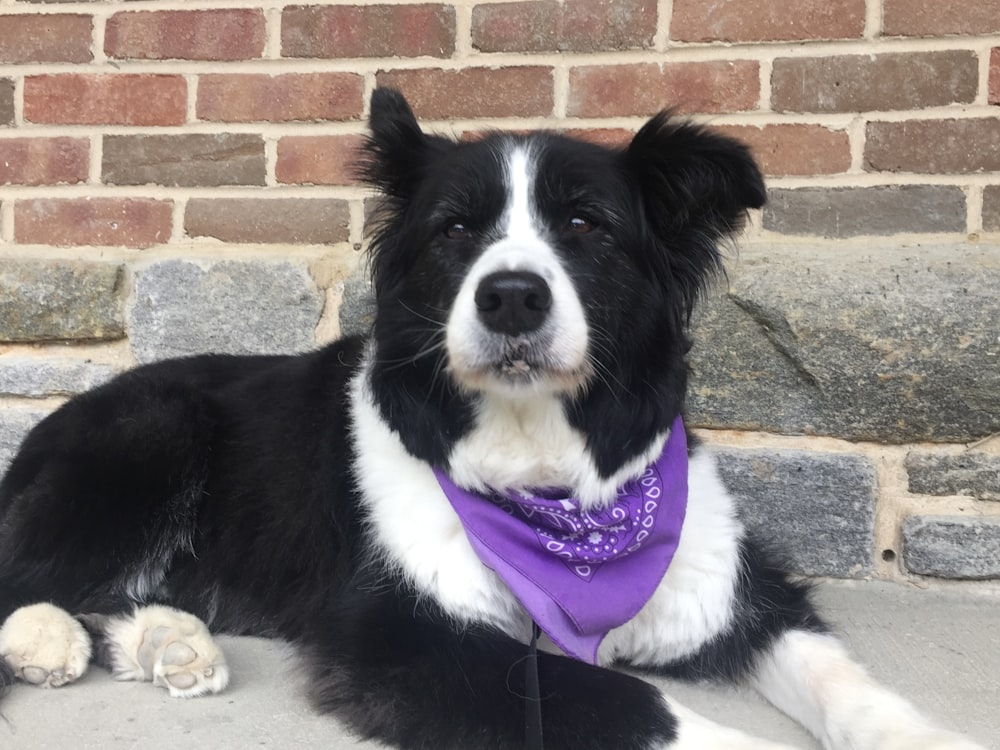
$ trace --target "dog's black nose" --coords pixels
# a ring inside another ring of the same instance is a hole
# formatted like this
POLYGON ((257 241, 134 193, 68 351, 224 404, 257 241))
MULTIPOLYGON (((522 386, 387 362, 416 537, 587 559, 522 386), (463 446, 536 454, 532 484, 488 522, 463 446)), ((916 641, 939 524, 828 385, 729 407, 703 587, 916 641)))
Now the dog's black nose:
POLYGON ((485 276, 479 283, 475 296, 475 302, 482 322, 492 331, 513 336, 529 333, 538 329, 547 317, 552 301, 551 292, 545 280, 537 274, 525 271, 500 271, 485 276))

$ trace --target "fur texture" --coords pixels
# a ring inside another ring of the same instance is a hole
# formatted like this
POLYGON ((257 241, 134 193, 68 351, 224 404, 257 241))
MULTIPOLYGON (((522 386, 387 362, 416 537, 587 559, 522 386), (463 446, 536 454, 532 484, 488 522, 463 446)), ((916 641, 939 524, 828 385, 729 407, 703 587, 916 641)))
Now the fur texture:
MULTIPOLYGON (((45 600, 77 616, 93 636, 97 659, 121 678, 153 680, 180 696, 217 691, 226 685, 225 663, 196 617, 213 632, 275 636, 295 642, 307 657, 316 704, 360 733, 397 748, 512 749, 524 745, 524 662, 531 620, 501 579, 479 562, 431 471, 438 466, 465 488, 486 492, 545 487, 569 488, 586 508, 599 508, 658 455, 685 398, 688 318, 699 294, 720 266, 718 243, 738 231, 746 211, 764 202, 762 177, 744 145, 663 114, 653 117, 624 150, 607 149, 552 134, 494 134, 462 144, 422 132, 402 96, 379 89, 372 99, 371 129, 360 171, 385 199, 372 221, 371 260, 378 312, 370 337, 346 339, 301 356, 255 357, 203 356, 143 366, 71 401, 32 430, 0 485, 0 623, 9 617, 0 644, 53 620, 52 640, 68 627, 66 613, 32 615, 32 605, 45 600)), ((746 536, 734 502, 722 486, 710 452, 691 443, 688 518, 672 566, 643 610, 604 639, 597 667, 544 651, 538 658, 545 745, 550 750, 690 750, 775 747, 707 722, 675 705, 644 680, 610 668, 617 664, 695 679, 754 680, 768 696, 834 749, 890 750, 906 735, 909 748, 972 747, 913 721, 916 712, 853 665, 816 616, 806 594, 746 536)), ((0 660, 0 689, 19 677, 43 677, 31 654, 9 648, 0 660)))

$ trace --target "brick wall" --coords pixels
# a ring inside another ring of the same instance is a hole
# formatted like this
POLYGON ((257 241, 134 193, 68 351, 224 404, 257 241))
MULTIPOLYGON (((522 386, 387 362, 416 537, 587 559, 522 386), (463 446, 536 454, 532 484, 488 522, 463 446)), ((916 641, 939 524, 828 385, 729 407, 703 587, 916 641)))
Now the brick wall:
POLYGON ((939 0, 552 0, 293 4, 280 1, 42 2, 0 0, 0 466, 28 426, 67 396, 135 363, 195 351, 295 351, 328 340, 367 315, 361 260, 364 192, 352 185, 346 165, 363 129, 368 95, 378 83, 402 87, 428 126, 458 135, 487 127, 555 127, 603 142, 620 143, 653 111, 667 105, 749 142, 769 178, 771 203, 754 218, 729 281, 699 317, 691 418, 726 455, 726 481, 747 498, 751 523, 791 542, 799 569, 812 575, 1000 578, 1000 445, 1000 312, 1000 0, 946 3, 939 0))

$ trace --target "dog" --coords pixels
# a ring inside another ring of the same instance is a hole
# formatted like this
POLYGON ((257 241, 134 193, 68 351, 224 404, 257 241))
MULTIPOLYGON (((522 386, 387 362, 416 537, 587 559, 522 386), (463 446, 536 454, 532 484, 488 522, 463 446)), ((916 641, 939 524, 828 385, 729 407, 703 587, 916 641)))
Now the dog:
POLYGON ((211 633, 274 636, 296 644, 307 667, 313 703, 360 735, 396 748, 632 750, 779 749, 686 711, 637 673, 748 682, 834 750, 975 750, 976 744, 939 728, 856 665, 810 605, 808 587, 793 580, 743 528, 736 503, 721 484, 712 454, 683 427, 688 320, 699 295, 720 269, 720 246, 740 231, 748 210, 765 203, 764 179, 745 145, 664 112, 654 116, 623 149, 607 148, 552 133, 494 133, 461 142, 423 132, 406 100, 395 90, 375 89, 359 172, 383 197, 370 222, 370 261, 377 312, 371 332, 296 356, 198 356, 144 365, 69 401, 30 431, 0 485, 0 691, 19 681, 52 688, 79 679, 92 659, 119 679, 149 681, 183 697, 219 692, 230 674, 211 633))

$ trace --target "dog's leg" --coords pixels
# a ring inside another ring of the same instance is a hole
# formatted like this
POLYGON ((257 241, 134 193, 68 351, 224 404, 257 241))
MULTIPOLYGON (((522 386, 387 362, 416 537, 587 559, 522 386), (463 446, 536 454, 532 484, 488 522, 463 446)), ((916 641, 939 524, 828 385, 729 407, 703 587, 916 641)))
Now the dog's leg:
POLYGON ((192 697, 220 692, 228 685, 229 671, 224 655, 214 642, 205 624, 193 615, 170 607, 154 605, 138 608, 134 612, 115 616, 87 615, 80 617, 97 637, 97 661, 110 670, 114 678, 120 680, 151 681, 155 685, 167 688, 173 697, 192 697))
POLYGON ((83 626, 66 611, 47 603, 40 603, 19 608, 10 615, 0 628, 0 656, 9 666, 15 676, 28 683, 44 687, 58 687, 75 681, 85 673, 91 656, 91 640, 83 626))
POLYGON ((801 723, 817 737, 828 750, 983 750, 979 745, 953 733, 936 727, 910 703, 876 682, 851 658, 838 640, 832 636, 792 629, 780 637, 759 664, 755 677, 756 687, 768 700, 801 723))

